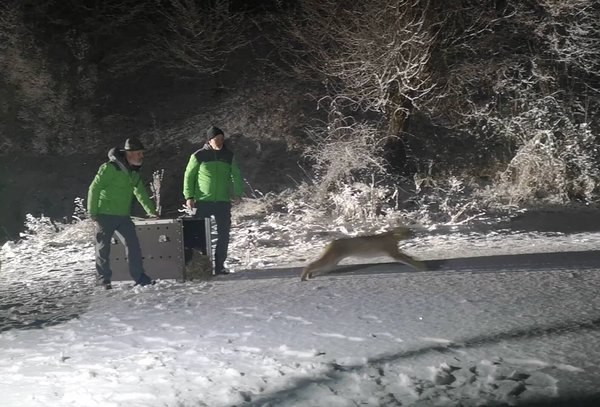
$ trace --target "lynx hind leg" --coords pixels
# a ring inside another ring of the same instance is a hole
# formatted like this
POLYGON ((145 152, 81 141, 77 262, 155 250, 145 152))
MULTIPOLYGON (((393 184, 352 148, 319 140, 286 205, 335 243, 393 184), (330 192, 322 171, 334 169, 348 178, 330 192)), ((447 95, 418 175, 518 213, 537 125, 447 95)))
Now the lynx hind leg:
POLYGON ((419 271, 423 271, 427 269, 427 268, 424 262, 415 259, 408 255, 403 253, 399 249, 395 248, 397 249, 392 253, 391 252, 391 257, 397 261, 411 266, 419 271))

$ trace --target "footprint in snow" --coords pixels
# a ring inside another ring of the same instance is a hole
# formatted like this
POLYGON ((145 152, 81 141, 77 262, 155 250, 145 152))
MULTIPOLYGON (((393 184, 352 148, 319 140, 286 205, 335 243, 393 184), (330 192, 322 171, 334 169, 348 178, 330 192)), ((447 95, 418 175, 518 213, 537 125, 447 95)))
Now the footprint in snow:
POLYGON ((287 316, 285 317, 287 320, 299 322, 304 325, 309 325, 313 324, 312 322, 308 321, 301 317, 291 316, 287 316))
POLYGON ((366 315, 362 316, 359 316, 359 319, 368 321, 372 321, 378 323, 382 323, 383 321, 376 316, 372 315, 366 315))
POLYGON ((366 340, 364 338, 356 337, 351 337, 340 334, 334 333, 320 333, 314 332, 313 334, 317 336, 329 338, 343 339, 348 340, 354 342, 361 342, 366 340))

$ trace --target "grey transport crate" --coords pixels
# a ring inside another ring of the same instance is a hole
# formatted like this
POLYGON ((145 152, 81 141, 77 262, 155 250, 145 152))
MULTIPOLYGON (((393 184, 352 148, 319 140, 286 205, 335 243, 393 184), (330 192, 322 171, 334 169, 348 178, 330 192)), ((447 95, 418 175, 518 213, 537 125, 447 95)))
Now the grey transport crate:
MULTIPOLYGON (((212 260, 210 229, 210 219, 179 219, 134 220, 137 234, 140 243, 145 271, 152 279, 174 279, 181 280, 185 279, 185 247, 192 246, 203 252, 212 260), (187 226, 187 233, 183 232, 187 226), (195 239, 191 243, 190 239, 195 239)), ((124 281, 131 280, 124 244, 114 235, 110 255, 110 263, 113 281, 124 281)))

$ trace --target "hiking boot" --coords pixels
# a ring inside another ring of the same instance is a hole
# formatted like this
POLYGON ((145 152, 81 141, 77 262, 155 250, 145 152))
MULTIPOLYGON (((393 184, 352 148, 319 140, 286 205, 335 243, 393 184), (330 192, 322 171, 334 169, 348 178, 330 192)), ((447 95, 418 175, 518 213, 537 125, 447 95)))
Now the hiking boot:
POLYGON ((112 289, 111 281, 109 280, 103 280, 101 284, 103 288, 108 290, 111 289, 112 289))
POLYGON ((229 269, 224 268, 220 268, 222 269, 215 270, 215 275, 227 275, 232 273, 228 270, 229 269))
POLYGON ((140 286, 155 285, 156 283, 156 281, 151 279, 149 276, 144 273, 141 276, 136 282, 135 286, 139 285, 140 286))

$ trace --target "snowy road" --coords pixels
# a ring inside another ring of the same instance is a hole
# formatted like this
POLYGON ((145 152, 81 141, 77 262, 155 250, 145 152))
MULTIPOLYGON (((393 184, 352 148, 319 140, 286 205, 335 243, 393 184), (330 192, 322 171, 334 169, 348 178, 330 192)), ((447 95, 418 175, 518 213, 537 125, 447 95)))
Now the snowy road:
POLYGON ((298 268, 245 271, 204 282, 161 281, 157 286, 132 289, 125 283, 108 292, 93 286, 93 250, 87 240, 57 237, 4 246, 1 284, 0 391, 5 406, 370 406, 596 405, 600 397, 600 253, 594 250, 600 237, 594 233, 579 235, 473 236, 464 240, 443 236, 407 243, 409 250, 423 254, 431 270, 417 273, 402 265, 383 263, 367 265, 346 264, 332 274, 301 283, 298 268), (480 251, 481 257, 462 257, 466 242, 480 251), (521 246, 521 254, 501 254, 497 247, 510 248, 521 246))

